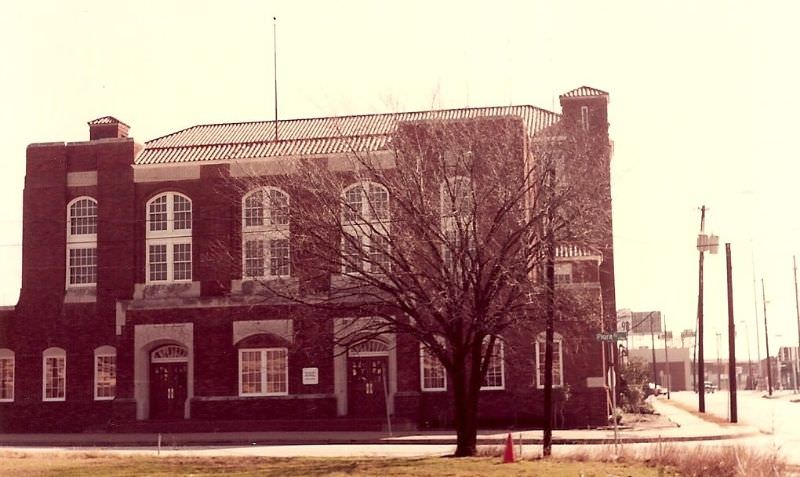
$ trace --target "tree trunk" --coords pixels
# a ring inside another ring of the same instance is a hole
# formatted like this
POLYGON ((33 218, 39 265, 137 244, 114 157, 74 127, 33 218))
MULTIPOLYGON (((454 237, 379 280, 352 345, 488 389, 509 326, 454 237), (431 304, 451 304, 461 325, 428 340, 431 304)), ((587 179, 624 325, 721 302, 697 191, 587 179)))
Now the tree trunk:
POLYGON ((458 372, 453 373, 455 424, 457 436, 457 446, 453 457, 469 457, 476 455, 477 431, 477 394, 470 392, 471 385, 465 375, 465 369, 458 372))

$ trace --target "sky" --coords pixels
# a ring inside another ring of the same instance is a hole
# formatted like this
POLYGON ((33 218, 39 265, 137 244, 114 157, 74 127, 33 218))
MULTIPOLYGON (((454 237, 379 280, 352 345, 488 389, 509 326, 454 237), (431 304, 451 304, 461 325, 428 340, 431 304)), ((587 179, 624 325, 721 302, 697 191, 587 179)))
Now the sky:
POLYGON ((795 136, 798 122, 800 72, 796 51, 800 36, 795 24, 800 8, 795 2, 697 1, 652 2, 630 1, 405 1, 401 2, 309 1, 75 1, 9 2, 0 20, 0 40, 3 70, 0 92, 0 305, 16 304, 20 286, 22 201, 27 143, 88 140, 88 121, 109 114, 131 125, 131 134, 139 143, 197 124, 273 119, 273 16, 277 17, 278 114, 282 119, 473 106, 529 104, 559 112, 558 95, 585 84, 608 92, 610 132, 614 145, 612 185, 617 306, 639 311, 662 310, 671 330, 694 328, 697 306, 699 206, 707 205, 706 231, 720 236, 720 254, 705 256, 706 344, 715 350, 715 332, 727 330, 724 242, 731 242, 736 321, 746 321, 749 337, 739 329, 739 342, 756 356, 755 323, 764 337, 760 279, 764 277, 772 354, 781 345, 797 345, 798 335, 791 256, 800 253, 800 214, 796 213, 795 181, 800 174, 795 136))

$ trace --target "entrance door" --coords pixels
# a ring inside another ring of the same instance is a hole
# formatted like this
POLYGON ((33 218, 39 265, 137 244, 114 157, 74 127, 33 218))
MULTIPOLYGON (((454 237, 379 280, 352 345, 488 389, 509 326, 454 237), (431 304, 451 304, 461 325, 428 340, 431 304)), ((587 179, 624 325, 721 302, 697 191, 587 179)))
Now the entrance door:
POLYGON ((355 357, 351 356, 348 360, 348 414, 352 416, 377 417, 386 415, 386 392, 388 384, 387 376, 388 360, 385 356, 375 357, 355 357))
POLYGON ((184 418, 184 406, 187 396, 187 363, 152 363, 150 378, 150 413, 151 419, 175 420, 184 418))

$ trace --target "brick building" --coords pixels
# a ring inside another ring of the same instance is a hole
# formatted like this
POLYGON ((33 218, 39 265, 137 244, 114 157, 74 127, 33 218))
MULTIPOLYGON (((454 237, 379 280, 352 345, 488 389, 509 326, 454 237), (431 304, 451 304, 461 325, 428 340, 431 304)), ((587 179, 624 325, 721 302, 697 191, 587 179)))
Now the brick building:
MULTIPOLYGON (((531 140, 545 130, 561 126, 580 129, 602 139, 598 153, 610 162, 606 92, 582 86, 561 96, 562 115, 527 105, 279 121, 194 126, 141 144, 128 137, 128 125, 110 116, 89 122, 90 141, 29 144, 24 195, 22 288, 17 306, 0 310, 0 429, 6 431, 117 429, 167 424, 172 428, 219 429, 360 428, 385 421, 387 413, 411 426, 452 424, 447 376, 418 343, 400 333, 382 336, 341 352, 317 330, 335 331, 348 316, 322 315, 316 309, 258 293, 255 278, 283 280, 288 287, 324 287, 340 278, 309 276, 292 237, 289 209, 302 193, 268 186, 244 193, 230 188, 230 179, 246 173, 268 178, 283 173, 285 162, 299 157, 320 159, 346 172, 347 156, 355 150, 381 154, 388 150, 399 125, 418 122, 504 120, 520 123, 519 157, 523 162, 532 156, 531 140), (237 259, 235 266, 224 266, 213 259, 215 247, 227 248, 237 259)), ((593 335, 615 323, 613 252, 610 229, 598 251, 559 245, 556 266, 557 293, 577 290, 595 296, 593 312, 603 319, 592 322, 576 317, 556 322, 554 383, 558 426, 603 425, 607 415, 602 349, 593 335)), ((480 418, 484 424, 535 425, 542 421, 542 332, 511 332, 504 339, 482 387, 480 418)), ((391 204, 391 191, 374 189, 377 194, 391 204)), ((610 218, 610 197, 603 204, 610 218)))

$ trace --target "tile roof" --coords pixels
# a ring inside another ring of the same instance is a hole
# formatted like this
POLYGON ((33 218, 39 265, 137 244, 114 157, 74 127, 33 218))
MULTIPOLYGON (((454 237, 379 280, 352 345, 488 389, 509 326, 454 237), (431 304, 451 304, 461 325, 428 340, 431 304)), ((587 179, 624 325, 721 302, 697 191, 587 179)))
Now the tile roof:
POLYGON ((556 258, 575 258, 598 257, 602 257, 602 253, 589 247, 574 245, 557 245, 556 247, 555 254, 556 258))
POLYGON ((594 88, 586 86, 582 86, 572 90, 559 96, 561 98, 565 98, 593 96, 608 96, 607 92, 594 88))
POLYGON ((473 108, 382 114, 285 120, 278 120, 279 141, 275 141, 275 121, 198 125, 147 142, 143 151, 134 162, 142 165, 240 159, 260 157, 324 154, 342 153, 352 151, 374 151, 386 148, 389 140, 398 122, 407 121, 464 119, 495 116, 520 116, 532 135, 558 122, 560 115, 537 107, 519 106, 473 108))
POLYGON ((107 124, 122 124, 129 127, 128 125, 112 116, 105 116, 90 121, 87 123, 88 125, 107 124))

